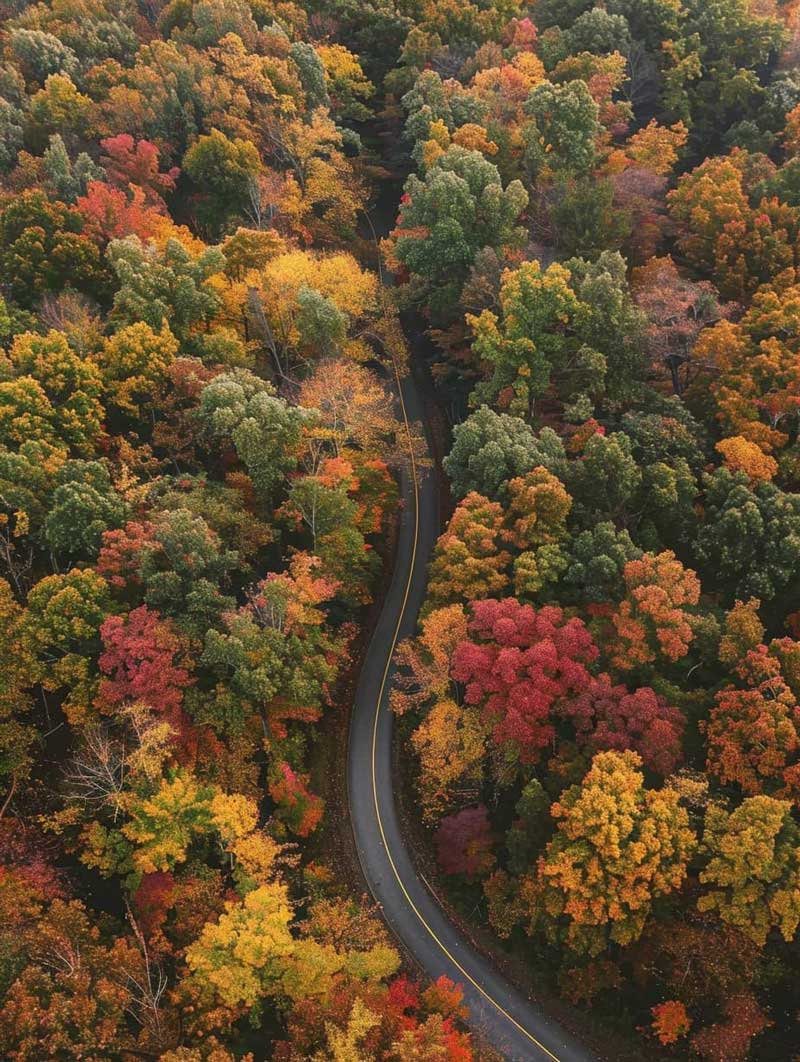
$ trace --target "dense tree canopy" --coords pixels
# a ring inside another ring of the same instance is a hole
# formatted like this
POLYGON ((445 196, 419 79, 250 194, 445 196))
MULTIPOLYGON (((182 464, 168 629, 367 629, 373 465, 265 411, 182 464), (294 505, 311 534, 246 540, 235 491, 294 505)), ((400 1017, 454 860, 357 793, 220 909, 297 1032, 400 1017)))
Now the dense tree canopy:
POLYGON ((793 1056, 798 1037, 795 973, 800 911, 800 90, 796 0, 92 0, 7 1, 0 16, 0 995, 0 1056, 18 1061, 159 1058, 166 1062, 491 1061, 456 984, 416 982, 360 888, 343 835, 348 709, 365 649, 405 551, 394 549, 410 476, 434 479, 442 521, 431 557, 418 626, 398 646, 389 694, 398 722, 395 788, 421 821, 410 835, 434 895, 525 981, 574 1005, 567 1019, 598 1056, 768 1062, 793 1056), (424 399, 425 431, 396 400, 396 384, 411 371, 424 399))
POLYGON ((638 1053, 742 1060, 780 1053, 797 1028, 776 1014, 792 990, 784 972, 766 989, 755 968, 771 962, 788 972, 781 940, 797 943, 798 880, 793 875, 800 751, 795 668, 798 482, 797 277, 800 224, 797 167, 800 115, 793 13, 775 4, 540 0, 516 13, 504 31, 471 44, 444 18, 417 19, 386 82, 414 162, 385 252, 405 305, 418 313, 433 343, 433 376, 454 426, 443 463, 455 504, 434 553, 419 637, 403 647, 396 695, 430 838, 450 898, 467 921, 483 915, 519 961, 545 964, 562 994, 621 1025, 620 1004, 637 1014, 638 1053), (515 222, 527 232, 465 230, 480 214, 451 175, 468 153, 473 174, 492 174, 493 196, 521 185, 527 198, 515 222), (689 986, 697 953, 704 950, 724 993, 689 986))

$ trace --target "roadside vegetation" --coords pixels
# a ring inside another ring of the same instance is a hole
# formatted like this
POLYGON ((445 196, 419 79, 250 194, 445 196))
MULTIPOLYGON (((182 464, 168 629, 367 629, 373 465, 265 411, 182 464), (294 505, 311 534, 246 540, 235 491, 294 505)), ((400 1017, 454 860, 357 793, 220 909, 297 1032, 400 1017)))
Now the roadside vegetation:
POLYGON ((434 552, 418 636, 401 646, 393 705, 429 844, 451 903, 532 977, 633 1042, 643 1057, 727 1062, 789 1058, 798 1038, 797 935, 800 918, 800 89, 797 3, 774 0, 365 0, 4 0, 0 41, 0 1055, 16 1062, 158 1058, 170 1062, 488 1062, 453 983, 427 984, 405 966, 380 917, 337 871, 316 769, 323 729, 343 725, 369 608, 380 591, 405 442, 393 408, 391 367, 407 357, 400 319, 431 339, 430 374, 454 424, 445 467, 454 509, 434 552), (390 226, 377 215, 400 174, 405 186, 390 226))
POLYGON ((379 917, 342 880, 316 839, 327 808, 311 777, 322 722, 347 719, 341 684, 352 669, 360 622, 379 582, 382 539, 398 502, 394 472, 401 457, 386 368, 405 351, 358 227, 376 191, 379 170, 356 132, 375 93, 357 55, 302 6, 225 0, 25 4, 3 6, 0 120, 2 135, 0 214, 0 613, 0 1054, 8 1060, 161 1058, 165 1062, 337 1059, 364 1057, 473 1059, 458 987, 408 975, 379 917))
POLYGON ((796 5, 740 2, 539 3, 518 10, 433 4, 406 39, 398 67, 386 76, 415 168, 406 182, 396 226, 384 245, 404 306, 424 322, 435 347, 431 370, 456 417, 445 465, 455 508, 436 547, 418 637, 400 648, 403 679, 394 695, 405 751, 443 885, 465 925, 487 927, 534 987, 548 986, 613 1029, 639 1037, 640 1056, 732 1061, 789 1057, 799 1032, 795 992, 800 894, 800 705, 795 661, 800 658, 800 506, 798 469, 800 201, 796 189, 800 88, 796 64, 796 5))

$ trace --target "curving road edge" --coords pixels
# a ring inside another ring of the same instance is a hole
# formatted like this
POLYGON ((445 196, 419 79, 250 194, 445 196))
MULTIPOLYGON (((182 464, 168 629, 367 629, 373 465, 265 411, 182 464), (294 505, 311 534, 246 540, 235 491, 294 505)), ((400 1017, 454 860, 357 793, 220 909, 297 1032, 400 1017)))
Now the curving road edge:
MULTIPOLYGON (((447 916, 416 872, 404 841, 394 799, 392 761, 392 713, 388 702, 396 643, 415 633, 418 613, 424 599, 428 560, 439 532, 437 481, 433 474, 420 476, 412 454, 409 468, 402 473, 401 492, 402 503, 393 577, 364 659, 355 694, 348 748, 347 779, 351 823, 364 876, 388 926, 431 979, 446 975, 463 986, 472 1026, 511 1062, 593 1062, 596 1057, 503 978, 491 964, 475 950, 447 916)), ((407 430, 410 421, 425 424, 423 403, 412 375, 397 380, 400 406, 407 430)))

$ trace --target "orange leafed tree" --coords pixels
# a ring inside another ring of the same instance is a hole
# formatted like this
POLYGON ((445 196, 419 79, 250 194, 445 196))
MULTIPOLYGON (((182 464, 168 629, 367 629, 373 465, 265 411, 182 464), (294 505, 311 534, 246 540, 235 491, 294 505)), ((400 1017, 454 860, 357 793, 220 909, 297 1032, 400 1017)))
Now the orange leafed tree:
POLYGON ((725 430, 732 432, 759 446, 766 454, 787 444, 788 435, 779 429, 782 419, 795 415, 800 407, 800 372, 797 352, 774 336, 764 340, 754 347, 740 326, 723 321, 700 334, 694 354, 714 367, 715 377, 710 386, 711 396, 716 408, 716 418, 725 430))
POLYGON ((761 200, 757 207, 751 207, 745 183, 745 169, 751 156, 745 151, 735 149, 729 156, 708 159, 694 170, 680 178, 676 187, 668 196, 670 212, 677 226, 679 246, 691 263, 714 281, 724 298, 745 301, 760 286, 798 263, 798 227, 800 223, 800 211, 774 198, 761 200))
POLYGON ((783 135, 784 147, 789 158, 796 158, 800 153, 800 102, 788 112, 786 116, 786 123, 783 135))
POLYGON ((321 573, 322 565, 318 557, 304 552, 297 552, 292 556, 288 571, 280 573, 270 573, 250 597, 250 606, 261 622, 289 634, 303 635, 309 627, 322 627, 326 620, 325 612, 319 607, 330 601, 337 589, 337 582, 321 573))
POLYGON ((660 1043, 665 1046, 675 1043, 681 1038, 687 1035, 692 1024, 684 1004, 676 1000, 670 1000, 655 1006, 651 1010, 653 1017, 652 1028, 660 1043))
POLYGON ((679 151, 685 144, 688 138, 688 131, 684 123, 679 121, 670 127, 659 125, 653 118, 649 124, 633 134, 622 148, 612 152, 607 162, 607 167, 613 172, 632 166, 641 167, 661 176, 669 175, 677 159, 679 151))
POLYGON ((477 787, 482 776, 487 740, 487 729, 475 707, 461 706, 450 700, 439 700, 432 707, 413 734, 411 741, 420 761, 419 789, 424 817, 432 821, 447 807, 457 786, 471 784, 477 787))
POLYGON ((625 672, 650 665, 660 659, 673 663, 686 655, 694 637, 691 614, 688 610, 697 605, 700 595, 700 583, 695 573, 684 567, 670 550, 657 555, 645 554, 638 560, 629 561, 624 568, 625 596, 611 619, 615 634, 611 650, 612 665, 625 672))
POLYGON ((777 659, 764 657, 751 650, 744 659, 758 656, 758 664, 763 667, 771 661, 773 671, 749 689, 726 688, 717 693, 708 721, 705 725, 707 744, 707 770, 724 784, 736 784, 748 795, 777 791, 794 776, 786 774, 795 763, 800 745, 797 724, 800 715, 795 697, 782 678, 777 659))
POLYGON ((314 371, 301 385, 299 400, 301 405, 319 411, 320 419, 309 430, 316 439, 323 443, 327 442, 338 457, 355 449, 367 455, 391 456, 405 440, 397 440, 401 427, 392 410, 392 402, 386 387, 370 369, 365 366, 346 359, 326 359, 315 367, 314 371))
POLYGON ((778 463, 774 458, 767 454, 755 443, 741 436, 734 436, 721 440, 716 446, 716 450, 722 455, 725 466, 734 473, 741 471, 745 473, 751 482, 770 482, 778 472, 778 463))
POLYGON ((758 598, 751 598, 746 602, 736 601, 733 608, 726 613, 719 650, 719 659, 724 665, 733 666, 743 659, 749 651, 754 649, 761 644, 764 633, 764 627, 758 615, 758 610, 761 603, 758 598))
POLYGON ((86 231, 104 241, 135 235, 144 240, 152 238, 169 226, 160 210, 149 204, 142 189, 134 186, 130 194, 100 181, 93 181, 88 184, 86 194, 78 199, 76 205, 86 220, 86 231))
POLYGON ((444 699, 451 689, 450 671, 454 650, 467 635, 467 619, 463 605, 455 604, 432 610, 421 620, 420 633, 416 639, 404 641, 398 648, 396 658, 398 666, 406 671, 406 675, 399 678, 392 694, 392 707, 399 715, 409 709, 417 708, 432 698, 444 699))

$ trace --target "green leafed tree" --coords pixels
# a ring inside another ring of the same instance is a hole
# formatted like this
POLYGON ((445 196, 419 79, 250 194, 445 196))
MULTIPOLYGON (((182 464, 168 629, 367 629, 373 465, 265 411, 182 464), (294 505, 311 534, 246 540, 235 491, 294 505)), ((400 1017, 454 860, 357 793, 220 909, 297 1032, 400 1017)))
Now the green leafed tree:
POLYGON ((266 503, 271 499, 282 477, 295 467, 303 427, 314 415, 298 406, 292 406, 276 395, 273 386, 246 370, 236 370, 213 378, 203 389, 197 415, 203 430, 210 439, 231 444, 248 472, 261 499, 266 503))
POLYGON ((539 465, 558 471, 552 467, 566 462, 564 450, 559 438, 552 430, 544 429, 538 438, 524 421, 508 414, 496 412, 483 404, 453 430, 453 446, 443 463, 450 480, 454 495, 460 498, 473 491, 493 499, 505 497, 509 480, 526 474, 539 465))
POLYGON ((56 485, 50 498, 43 531, 47 545, 55 556, 73 559, 95 560, 101 543, 103 532, 123 526, 127 515, 127 506, 112 484, 107 467, 102 461, 66 461, 56 475, 56 485))
POLYGON ((562 85, 543 82, 535 87, 525 103, 525 112, 530 120, 524 128, 525 150, 525 162, 532 180, 563 174, 574 176, 588 172, 595 160, 595 141, 600 130, 598 105, 593 99, 585 82, 576 79, 562 85))
POLYGON ((162 252, 153 244, 144 245, 135 235, 122 240, 112 240, 107 251, 107 258, 117 278, 118 287, 114 297, 113 318, 120 326, 133 325, 144 321, 154 332, 161 332, 165 321, 171 331, 188 353, 203 356, 206 326, 219 310, 220 299, 208 281, 215 274, 222 272, 225 264, 224 254, 216 247, 208 248, 195 257, 177 240, 169 239, 162 252))
POLYGON ((201 192, 200 213, 212 232, 220 232, 229 218, 240 216, 248 202, 248 198, 261 170, 261 160, 256 146, 248 140, 237 138, 231 141, 221 130, 213 129, 210 135, 199 137, 186 153, 183 160, 183 168, 201 192))
POLYGON ((487 246, 499 249, 518 246, 523 236, 517 220, 529 201, 520 181, 513 181, 504 189, 498 169, 478 152, 451 145, 425 173, 424 180, 412 175, 407 182, 398 226, 392 235, 392 255, 411 275, 420 297, 424 298, 434 319, 445 321, 452 316, 463 285, 478 252, 487 246))
POLYGON ((731 603, 737 597, 757 596, 763 601, 770 601, 795 586, 800 575, 800 498, 769 483, 749 484, 746 474, 722 468, 704 477, 703 521, 694 544, 695 554, 702 571, 708 572, 725 591, 731 603))
POLYGON ((84 221, 78 210, 59 202, 52 202, 40 190, 28 190, 8 201, 0 210, 0 276, 15 300, 23 307, 31 307, 46 291, 59 292, 68 285, 95 297, 107 293, 108 277, 101 261, 98 246, 83 234, 84 221))

